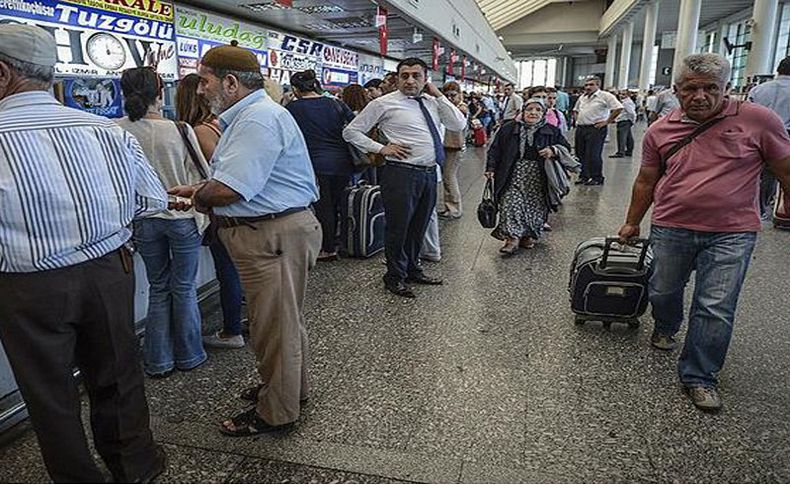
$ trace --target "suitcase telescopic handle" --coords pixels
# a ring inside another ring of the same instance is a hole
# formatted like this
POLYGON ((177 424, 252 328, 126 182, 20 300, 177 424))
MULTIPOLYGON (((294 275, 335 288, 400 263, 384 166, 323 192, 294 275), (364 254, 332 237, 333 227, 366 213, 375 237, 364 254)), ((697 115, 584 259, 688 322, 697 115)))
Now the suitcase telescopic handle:
MULTIPOLYGON (((642 270, 645 262, 649 244, 649 240, 644 238, 634 238, 629 241, 629 245, 635 245, 633 246, 641 245, 641 250, 639 259, 637 265, 637 270, 642 270)), ((620 241, 619 237, 606 237, 604 247, 602 258, 599 267, 601 269, 605 269, 607 264, 611 245, 620 241)))

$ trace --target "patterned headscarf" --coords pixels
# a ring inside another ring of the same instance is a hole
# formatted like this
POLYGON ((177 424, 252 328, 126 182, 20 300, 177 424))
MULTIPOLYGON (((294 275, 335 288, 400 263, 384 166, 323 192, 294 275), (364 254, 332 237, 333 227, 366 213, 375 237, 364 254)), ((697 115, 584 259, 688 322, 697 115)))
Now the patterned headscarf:
POLYGON ((534 139, 534 134, 547 123, 545 118, 546 112, 546 105, 544 100, 539 98, 530 98, 523 104, 520 122, 520 155, 523 159, 527 145, 532 146, 534 139), (537 123, 533 124, 528 124, 524 121, 525 117, 523 113, 531 103, 540 105, 543 111, 543 115, 537 123))

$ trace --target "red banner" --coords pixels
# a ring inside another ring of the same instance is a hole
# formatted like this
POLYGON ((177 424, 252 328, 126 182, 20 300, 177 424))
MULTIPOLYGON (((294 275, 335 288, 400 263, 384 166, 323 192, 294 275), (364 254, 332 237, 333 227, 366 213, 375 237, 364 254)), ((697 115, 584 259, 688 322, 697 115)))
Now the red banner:
POLYGON ((467 62, 466 55, 464 55, 463 57, 462 55, 461 72, 461 78, 462 80, 465 79, 466 73, 466 66, 467 62))
POLYGON ((276 0, 276 4, 277 3, 284 7, 288 8, 292 8, 293 6, 293 0, 276 0))
POLYGON ((379 38, 380 55, 386 56, 388 51, 388 27, 386 22, 386 18, 388 13, 387 9, 380 6, 377 9, 377 19, 382 19, 378 26, 379 38))
POLYGON ((457 59, 456 53, 454 49, 451 49, 449 57, 448 69, 447 70, 448 74, 454 76, 454 65, 457 59))
POLYGON ((438 71, 439 67, 440 45, 438 38, 434 37, 433 40, 433 44, 432 71, 438 71))

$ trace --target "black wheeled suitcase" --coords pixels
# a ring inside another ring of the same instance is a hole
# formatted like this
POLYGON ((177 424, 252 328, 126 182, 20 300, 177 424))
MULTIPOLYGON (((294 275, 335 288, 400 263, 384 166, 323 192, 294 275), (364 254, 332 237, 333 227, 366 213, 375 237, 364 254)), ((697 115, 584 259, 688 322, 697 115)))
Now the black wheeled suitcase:
POLYGON ((350 257, 368 258, 383 250, 385 238, 385 221, 383 204, 379 185, 370 185, 363 182, 346 189, 346 202, 341 209, 341 236, 346 255, 350 257))
POLYGON ((607 326, 612 322, 624 322, 635 328, 639 323, 638 318, 645 313, 648 302, 648 284, 652 269, 652 256, 647 239, 634 240, 634 245, 624 246, 618 243, 618 238, 597 237, 586 241, 577 246, 571 267, 569 287, 571 309, 576 315, 575 320, 577 324, 582 324, 586 321, 601 321, 607 326))

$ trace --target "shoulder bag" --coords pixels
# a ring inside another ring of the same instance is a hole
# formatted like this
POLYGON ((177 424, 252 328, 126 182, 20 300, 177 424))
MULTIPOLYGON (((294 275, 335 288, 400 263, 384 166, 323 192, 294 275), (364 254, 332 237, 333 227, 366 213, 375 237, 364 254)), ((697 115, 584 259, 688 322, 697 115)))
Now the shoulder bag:
MULTIPOLYGON (((189 156, 201 177, 207 181, 209 177, 204 167, 199 162, 199 157, 195 148, 190 141, 188 134, 187 124, 183 122, 175 121, 179 133, 186 148, 189 156)), ((218 226, 215 222, 213 213, 208 213, 209 223, 203 233, 203 239, 201 244, 204 246, 209 246, 219 241, 218 232, 218 226)))
MULTIPOLYGON (((351 163, 355 172, 361 172, 366 170, 372 166, 371 158, 364 152, 351 143, 346 143, 348 148, 351 159, 351 163)), ((343 127, 347 126, 348 123, 345 119, 344 111, 339 101, 333 99, 333 105, 338 115, 343 123, 343 127)))

